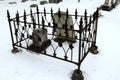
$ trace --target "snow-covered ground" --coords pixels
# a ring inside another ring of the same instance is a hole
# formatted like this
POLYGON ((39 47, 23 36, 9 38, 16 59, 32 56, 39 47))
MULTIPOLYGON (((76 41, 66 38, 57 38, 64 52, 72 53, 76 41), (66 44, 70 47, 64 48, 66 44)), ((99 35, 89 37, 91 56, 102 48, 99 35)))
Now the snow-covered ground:
MULTIPOLYGON (((5 1, 0 1, 0 80, 69 80, 71 79, 71 75, 73 70, 76 69, 76 65, 59 60, 42 55, 31 54, 25 50, 21 52, 16 54, 12 54, 11 52, 12 48, 11 43, 11 38, 9 30, 9 26, 7 20, 7 11, 5 10, 9 10, 11 15, 13 15, 10 17, 14 17, 17 10, 22 14, 23 14, 24 9, 28 11, 29 11, 30 4, 31 4, 35 3, 37 4, 41 3, 39 1, 41 0, 35 1, 31 1, 29 0, 29 2, 21 3, 20 0, 3 0, 5 1), (9 1, 15 1, 18 3, 13 5, 9 4, 8 5, 9 1)), ((100 54, 96 55, 89 54, 83 62, 82 65, 81 69, 85 78, 85 80, 120 80, 119 73, 120 75, 120 61, 119 63, 120 57, 120 52, 119 48, 120 44, 120 36, 119 38, 120 30, 120 6, 119 4, 116 8, 109 12, 103 11, 101 12, 103 16, 104 17, 99 18, 98 29, 97 41, 97 45, 99 48, 99 53, 100 54)), ((39 10, 43 10, 44 6, 48 11, 53 6, 53 10, 57 10, 60 6, 61 10, 64 10, 69 9, 70 13, 74 13, 73 11, 78 8, 79 14, 83 14, 85 9, 88 9, 88 13, 91 13, 95 11, 97 6, 98 7, 105 2, 103 1, 105 0, 83 0, 79 3, 77 3, 77 0, 64 0, 58 4, 51 4, 39 5, 39 10)))

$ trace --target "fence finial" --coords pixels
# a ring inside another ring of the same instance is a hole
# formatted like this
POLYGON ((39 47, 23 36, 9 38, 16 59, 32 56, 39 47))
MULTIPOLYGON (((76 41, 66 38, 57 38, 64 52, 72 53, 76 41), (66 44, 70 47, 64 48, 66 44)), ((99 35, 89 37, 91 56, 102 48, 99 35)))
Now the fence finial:
POLYGON ((59 7, 58 12, 58 18, 62 17, 61 16, 61 12, 59 7))
POLYGON ((75 13, 75 19, 77 19, 77 15, 78 13, 76 8, 75 13))
POLYGON ((45 23, 44 25, 45 22, 43 16, 42 17, 42 28, 44 31, 45 27, 45 23))
POLYGON ((51 17, 53 17, 53 11, 51 6, 51 17))
POLYGON ((7 12, 7 17, 10 18, 10 14, 8 9, 7 12))
POLYGON ((85 8, 84 18, 85 22, 85 26, 87 26, 87 18, 88 20, 87 15, 87 10, 85 8))
POLYGON ((18 26, 19 24, 19 12, 17 11, 16 16, 16 20, 18 26))
POLYGON ((68 19, 69 15, 68 14, 69 12, 67 7, 66 14, 66 19, 68 19))
POLYGON ((44 6, 44 15, 46 18, 46 10, 44 6))
POLYGON ((80 19, 80 23, 79 28, 80 34, 82 32, 83 22, 83 18, 82 17, 80 19))
POLYGON ((38 14, 39 12, 39 10, 38 5, 36 8, 38 14))
POLYGON ((32 19, 33 14, 32 16, 32 9, 30 9, 30 14, 32 19))
POLYGON ((86 18, 84 18, 86 21, 87 17, 87 10, 85 9, 84 17, 86 18))
POLYGON ((23 16, 24 21, 24 25, 26 28, 26 11, 24 9, 24 18, 23 16))

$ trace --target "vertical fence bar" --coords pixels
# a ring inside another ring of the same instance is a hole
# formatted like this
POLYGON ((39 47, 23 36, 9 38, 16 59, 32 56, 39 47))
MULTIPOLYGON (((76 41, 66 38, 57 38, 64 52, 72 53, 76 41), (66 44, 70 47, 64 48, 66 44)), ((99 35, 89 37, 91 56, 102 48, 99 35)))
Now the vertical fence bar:
POLYGON ((37 5, 37 14, 38 24, 38 28, 40 28, 40 23, 39 14, 39 10, 37 5))
POLYGON ((58 17, 60 21, 61 14, 60 7, 58 10, 58 17))
POLYGON ((33 26, 33 31, 36 27, 36 23, 32 12, 32 8, 30 11, 30 13, 33 26))
POLYGON ((24 17, 23 15, 24 24, 25 28, 27 26, 26 23, 26 19, 27 19, 26 15, 26 11, 24 9, 24 17))
POLYGON ((95 22, 96 20, 95 25, 95 33, 96 31, 95 38, 95 43, 96 43, 97 31, 98 21, 99 9, 98 7, 95 13, 95 22))
POLYGON ((18 34, 18 29, 16 27, 15 20, 13 20, 14 27, 16 40, 18 44, 18 35, 17 32, 18 34))
MULTIPOLYGON (((68 36, 68 9, 66 10, 66 14, 65 27, 65 35, 68 39, 69 34, 68 36)), ((65 15, 63 14, 62 14, 63 16, 65 15)))
POLYGON ((57 25, 56 25, 54 17, 52 18, 53 22, 53 29, 52 33, 54 36, 56 29, 57 25))
POLYGON ((51 16, 53 19, 53 11, 51 7, 51 16))
POLYGON ((44 31, 45 27, 45 23, 44 25, 45 22, 43 16, 42 17, 42 28, 44 31))
POLYGON ((75 18, 77 21, 77 15, 78 13, 76 8, 75 13, 75 18))
MULTIPOLYGON (((18 30, 20 30, 20 21, 19 16, 19 12, 17 10, 16 18, 17 26, 18 30)), ((22 40, 22 36, 21 34, 20 41, 20 46, 22 46, 21 42, 22 40)))
MULTIPOLYGON (((90 23, 88 27, 88 40, 90 40, 91 36, 90 32, 91 30, 91 17, 90 15, 89 23, 90 23)), ((90 46, 90 41, 88 44, 89 48, 90 46)))
POLYGON ((85 26, 87 26, 87 10, 85 10, 84 17, 85 22, 85 26))
POLYGON ((32 21, 33 14, 32 13, 32 9, 30 9, 30 13, 31 21, 32 21))
POLYGON ((87 34, 88 24, 87 11, 85 8, 84 18, 85 26, 85 30, 83 32, 83 41, 84 39, 83 43, 83 47, 82 45, 83 49, 83 53, 82 51, 83 57, 85 55, 87 47, 86 46, 87 42, 86 44, 85 39, 87 39, 87 34))
POLYGON ((9 25, 11 37, 12 43, 13 50, 14 48, 15 50, 14 41, 12 29, 10 16, 9 10, 7 10, 7 14, 9 25))
POLYGON ((79 53, 78 58, 78 70, 80 70, 81 62, 81 40, 82 36, 81 38, 83 24, 83 20, 81 16, 79 28, 79 50, 78 55, 79 53))
POLYGON ((46 8, 44 6, 44 16, 46 19, 46 8))

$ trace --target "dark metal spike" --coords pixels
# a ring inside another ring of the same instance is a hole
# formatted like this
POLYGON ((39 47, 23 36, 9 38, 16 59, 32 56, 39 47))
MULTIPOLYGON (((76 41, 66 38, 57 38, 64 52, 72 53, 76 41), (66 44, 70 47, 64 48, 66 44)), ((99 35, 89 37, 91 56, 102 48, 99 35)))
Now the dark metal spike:
POLYGON ((78 13, 76 8, 75 13, 75 19, 77 19, 77 15, 78 13))
POLYGON ((17 10, 16 19, 17 25, 19 25, 19 14, 17 10))
POLYGON ((7 12, 7 17, 10 18, 10 14, 8 9, 7 12))
POLYGON ((36 8, 38 14, 39 12, 39 10, 38 5, 36 8))
POLYGON ((69 12, 67 7, 66 14, 66 19, 68 19, 69 15, 68 14, 69 12))
POLYGON ((30 14, 32 18, 32 13, 33 13, 32 9, 30 9, 30 14))
POLYGON ((51 17, 53 17, 53 11, 51 7, 51 17))
POLYGON ((24 9, 24 18, 23 16, 24 20, 24 26, 26 26, 26 11, 24 9))
POLYGON ((45 28, 44 21, 45 23, 43 16, 42 17, 42 27, 43 31, 45 28))
POLYGON ((44 15, 46 18, 46 10, 44 6, 44 15))
POLYGON ((80 20, 79 31, 82 32, 81 29, 82 31, 83 23, 83 19, 82 16, 80 20))
POLYGON ((85 18, 83 19, 87 20, 87 10, 85 8, 85 12, 84 14, 85 16, 84 15, 85 18))
POLYGON ((58 12, 58 16, 60 19, 61 15, 61 12, 59 7, 58 12))
MULTIPOLYGON (((87 26, 87 10, 85 8, 84 18, 85 22, 85 26, 87 26)), ((86 29, 87 29, 87 28, 86 27, 86 29)))

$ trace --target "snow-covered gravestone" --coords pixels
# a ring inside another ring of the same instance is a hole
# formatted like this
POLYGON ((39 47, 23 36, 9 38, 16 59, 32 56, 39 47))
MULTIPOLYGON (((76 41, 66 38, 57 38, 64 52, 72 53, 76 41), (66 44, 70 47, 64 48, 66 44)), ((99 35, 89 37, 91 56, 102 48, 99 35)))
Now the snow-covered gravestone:
POLYGON ((29 0, 23 0, 20 2, 25 2, 29 0))
POLYGON ((49 3, 57 3, 62 2, 62 0, 49 0, 49 3))
POLYGON ((66 12, 61 12, 60 10, 61 17, 58 17, 58 12, 54 14, 53 19, 54 17, 55 23, 56 24, 57 24, 56 30, 54 31, 56 31, 55 34, 56 35, 58 36, 54 39, 56 42, 60 42, 58 41, 62 42, 67 41, 71 42, 75 42, 76 41, 75 38, 75 32, 72 30, 74 29, 73 24, 73 20, 71 16, 68 16, 67 23, 67 28, 68 30, 67 31, 68 37, 66 37, 65 26, 62 25, 65 25, 66 21, 66 12), (71 27, 72 25, 72 29, 71 27), (62 29, 61 30, 61 28, 62 28, 62 29))
POLYGON ((105 2, 101 7, 102 10, 106 10, 109 11, 113 9, 116 5, 117 4, 117 0, 105 0, 105 2))
POLYGON ((49 3, 47 1, 43 0, 39 2, 41 3, 39 4, 43 5, 49 3))
POLYGON ((40 52, 44 50, 49 46, 51 42, 47 37, 47 31, 48 30, 39 28, 34 30, 33 29, 32 36, 32 41, 33 39, 32 47, 30 47, 34 49, 31 49, 37 52, 40 52))

